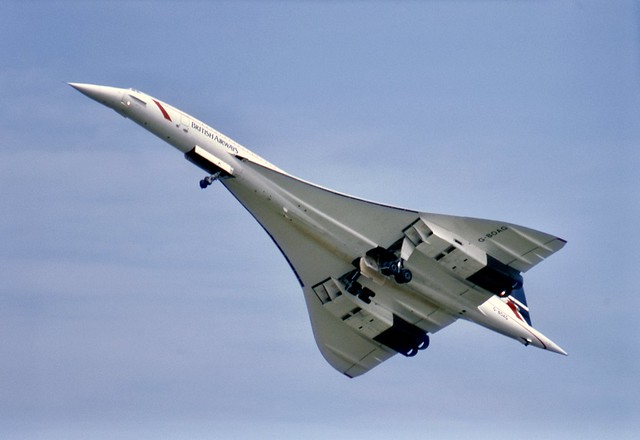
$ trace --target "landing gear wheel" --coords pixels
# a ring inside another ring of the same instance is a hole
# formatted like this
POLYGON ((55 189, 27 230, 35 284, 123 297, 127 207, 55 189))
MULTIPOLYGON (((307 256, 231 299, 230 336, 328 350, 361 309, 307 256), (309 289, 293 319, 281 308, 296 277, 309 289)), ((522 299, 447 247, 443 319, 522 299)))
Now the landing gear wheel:
POLYGON ((366 287, 363 287, 359 293, 358 293, 357 297, 366 304, 370 304, 371 302, 371 298, 375 296, 375 292, 374 292, 366 287))
POLYGON ((399 284, 403 284, 408 283, 412 280, 412 274, 410 270, 406 269, 401 269, 399 273, 395 274, 394 279, 395 277, 395 281, 399 284))
POLYGON ((392 261, 381 264, 380 271, 383 275, 388 276, 393 276, 397 279, 402 274, 403 270, 402 260, 395 260, 397 261, 392 261))
POLYGON ((205 189, 218 179, 219 179, 222 174, 220 171, 217 172, 206 177, 199 181, 200 188, 205 189))
POLYGON ((404 356, 411 357, 415 356, 418 352, 418 351, 417 347, 413 347, 415 348, 411 348, 404 356))

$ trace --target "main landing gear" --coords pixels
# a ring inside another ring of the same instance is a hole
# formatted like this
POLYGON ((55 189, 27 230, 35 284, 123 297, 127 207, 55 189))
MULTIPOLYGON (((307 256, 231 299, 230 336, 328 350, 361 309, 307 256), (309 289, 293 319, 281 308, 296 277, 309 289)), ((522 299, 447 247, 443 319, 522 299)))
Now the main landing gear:
POLYGON ((381 274, 385 276, 393 276, 395 280, 398 284, 404 284, 409 283, 412 279, 412 274, 410 270, 404 268, 403 259, 398 257, 392 252, 381 247, 377 247, 367 252, 367 256, 373 258, 375 261, 381 274))
POLYGON ((205 177, 206 178, 201 179, 199 183, 201 189, 205 189, 218 179, 221 175, 222 173, 219 171, 215 173, 205 177))
MULTIPOLYGON (((392 313, 393 320, 391 326, 371 339, 377 342, 384 345, 397 352, 409 357, 415 356, 419 352, 426 349, 429 345, 429 336, 424 330, 406 321, 394 313, 392 313)), ((343 284, 346 291, 350 294, 356 297, 365 304, 371 304, 376 293, 357 281, 361 274, 360 270, 356 269, 343 275, 339 280, 343 284)), ((387 276, 393 272, 396 279, 401 278, 402 280, 411 279, 411 272, 402 268, 402 260, 396 259, 394 264, 390 263, 384 266, 384 270, 388 272, 387 276)), ((376 304, 376 307, 383 308, 385 307, 376 304)), ((361 307, 366 309, 366 305, 361 307)), ((391 262, 390 258, 386 261, 391 262)))
POLYGON ((404 284, 409 283, 412 279, 412 274, 410 270, 403 268, 403 259, 399 259, 390 261, 381 262, 380 267, 380 271, 383 275, 388 276, 393 276, 395 280, 398 284, 404 284))

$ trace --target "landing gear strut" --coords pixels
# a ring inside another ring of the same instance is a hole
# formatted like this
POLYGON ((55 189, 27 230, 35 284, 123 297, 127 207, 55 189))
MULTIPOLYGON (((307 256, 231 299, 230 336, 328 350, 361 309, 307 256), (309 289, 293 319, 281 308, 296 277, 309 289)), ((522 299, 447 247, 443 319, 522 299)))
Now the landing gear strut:
POLYGON ((207 176, 201 180, 200 180, 199 184, 201 189, 204 189, 211 185, 214 182, 220 177, 221 173, 220 171, 219 171, 215 173, 208 176, 207 176))
POLYGON ((399 284, 404 284, 409 283, 412 279, 412 274, 410 270, 404 268, 404 260, 396 255, 395 253, 387 249, 381 247, 377 247, 370 250, 365 254, 369 257, 375 260, 376 268, 383 276, 393 276, 395 280, 399 284))

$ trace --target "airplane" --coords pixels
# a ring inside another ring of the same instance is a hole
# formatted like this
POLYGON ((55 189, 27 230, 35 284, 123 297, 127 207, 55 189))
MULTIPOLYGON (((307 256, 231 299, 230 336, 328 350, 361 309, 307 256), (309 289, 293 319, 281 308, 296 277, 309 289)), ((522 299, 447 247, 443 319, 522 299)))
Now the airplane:
POLYGON ((200 120, 158 99, 137 90, 79 83, 69 83, 73 88, 138 124, 182 152, 185 158, 207 173, 199 183, 203 190, 218 180, 244 206, 276 244, 293 271, 303 291, 315 339, 321 353, 331 366, 349 378, 360 376, 398 353, 411 358, 429 346, 430 336, 459 319, 470 321, 522 343, 564 355, 565 351, 532 326, 521 275, 563 247, 567 241, 552 235, 507 222, 422 212, 368 201, 327 189, 292 176, 200 120))

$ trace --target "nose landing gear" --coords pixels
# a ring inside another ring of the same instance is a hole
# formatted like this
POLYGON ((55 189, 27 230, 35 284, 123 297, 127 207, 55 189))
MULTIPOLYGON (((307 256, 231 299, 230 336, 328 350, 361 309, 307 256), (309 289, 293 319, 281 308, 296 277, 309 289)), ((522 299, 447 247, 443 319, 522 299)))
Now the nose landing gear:
POLYGON ((218 179, 222 173, 219 171, 206 177, 200 180, 199 185, 201 189, 205 189, 218 179))

